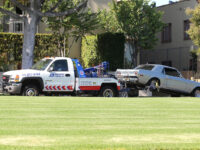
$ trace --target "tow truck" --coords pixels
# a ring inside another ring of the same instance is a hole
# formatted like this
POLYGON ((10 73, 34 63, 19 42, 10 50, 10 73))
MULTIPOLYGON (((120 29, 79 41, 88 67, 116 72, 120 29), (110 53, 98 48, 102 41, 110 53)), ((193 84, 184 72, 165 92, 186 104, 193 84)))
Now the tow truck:
POLYGON ((97 66, 85 69, 84 70, 82 66, 78 60, 65 57, 52 57, 50 58, 45 58, 36 63, 31 69, 26 69, 10 71, 4 73, 2 78, 3 80, 3 91, 12 95, 35 96, 42 94, 48 95, 57 94, 65 94, 74 95, 87 94, 98 95, 104 97, 115 97, 119 95, 120 88, 120 84, 118 80, 113 76, 108 74, 106 70, 109 68, 109 63, 104 62, 97 66))

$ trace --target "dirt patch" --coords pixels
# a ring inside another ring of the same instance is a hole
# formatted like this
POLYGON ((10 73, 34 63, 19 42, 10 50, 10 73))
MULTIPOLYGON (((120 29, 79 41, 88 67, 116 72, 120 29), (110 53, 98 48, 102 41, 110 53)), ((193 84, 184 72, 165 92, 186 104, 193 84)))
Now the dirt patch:
POLYGON ((110 143, 110 142, 119 143, 133 143, 137 144, 144 143, 200 143, 200 134, 191 134, 173 135, 155 134, 146 135, 142 136, 118 136, 114 137, 107 141, 110 143))
POLYGON ((19 146, 48 146, 52 145, 55 141, 56 140, 47 137, 39 136, 20 136, 14 137, 14 136, 12 137, 0 137, 0 145, 4 145, 19 146))

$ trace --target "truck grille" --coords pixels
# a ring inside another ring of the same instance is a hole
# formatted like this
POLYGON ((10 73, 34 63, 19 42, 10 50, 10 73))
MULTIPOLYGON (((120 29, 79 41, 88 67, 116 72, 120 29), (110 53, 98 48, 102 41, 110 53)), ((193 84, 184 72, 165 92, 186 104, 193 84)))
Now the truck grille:
POLYGON ((8 83, 9 81, 10 76, 3 76, 2 79, 3 83, 8 83))

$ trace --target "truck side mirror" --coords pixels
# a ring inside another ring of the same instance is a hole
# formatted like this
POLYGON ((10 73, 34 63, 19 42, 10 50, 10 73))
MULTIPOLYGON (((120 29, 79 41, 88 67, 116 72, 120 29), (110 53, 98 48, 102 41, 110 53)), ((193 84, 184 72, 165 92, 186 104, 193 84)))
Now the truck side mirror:
POLYGON ((53 67, 51 67, 47 70, 50 72, 52 72, 54 70, 53 67))

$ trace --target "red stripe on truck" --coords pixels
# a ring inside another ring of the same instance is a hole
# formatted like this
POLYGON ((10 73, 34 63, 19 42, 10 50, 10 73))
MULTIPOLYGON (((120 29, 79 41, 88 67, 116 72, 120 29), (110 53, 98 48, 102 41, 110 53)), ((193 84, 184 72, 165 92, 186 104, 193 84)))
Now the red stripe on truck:
POLYGON ((49 90, 49 87, 48 86, 44 87, 48 90, 49 90))
POLYGON ((53 85, 53 89, 56 90, 57 90, 55 85, 54 87, 53 85))
POLYGON ((68 90, 73 90, 73 87, 71 86, 67 86, 68 90))
POLYGON ((101 88, 101 86, 80 86, 80 88, 79 86, 80 90, 87 91, 99 91, 101 88))
POLYGON ((120 91, 120 86, 117 86, 118 91, 120 91))
POLYGON ((63 88, 61 89, 66 90, 66 87, 64 86, 61 87, 63 88))
POLYGON ((57 90, 61 90, 61 86, 56 87, 59 89, 57 90))

